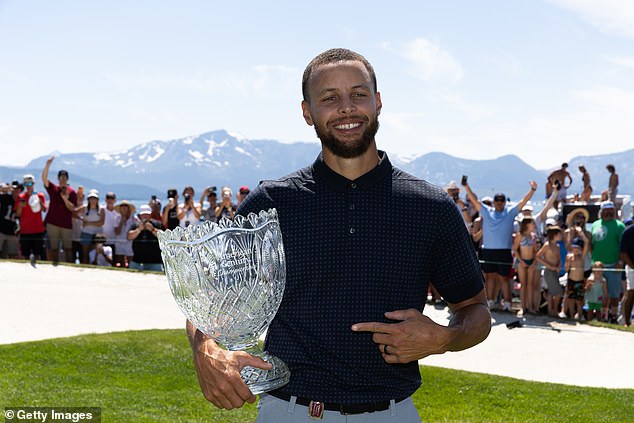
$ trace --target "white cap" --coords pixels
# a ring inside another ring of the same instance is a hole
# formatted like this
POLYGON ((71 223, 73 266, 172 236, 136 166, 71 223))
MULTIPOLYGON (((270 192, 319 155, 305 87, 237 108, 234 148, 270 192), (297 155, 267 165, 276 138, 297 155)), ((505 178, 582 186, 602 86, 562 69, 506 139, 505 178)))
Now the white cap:
POLYGON ((146 204, 139 206, 139 210, 138 214, 140 215, 145 214, 151 214, 152 212, 152 210, 150 206, 146 204))

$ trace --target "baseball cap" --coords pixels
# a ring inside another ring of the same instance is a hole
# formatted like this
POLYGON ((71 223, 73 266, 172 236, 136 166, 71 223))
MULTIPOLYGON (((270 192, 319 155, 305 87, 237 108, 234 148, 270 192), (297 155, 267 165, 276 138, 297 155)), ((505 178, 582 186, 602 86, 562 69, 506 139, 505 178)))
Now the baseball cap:
POLYGON ((34 183, 34 176, 30 174, 25 174, 23 177, 23 182, 25 186, 32 186, 34 183))
POLYGON ((522 211, 531 211, 531 213, 534 209, 531 203, 529 202, 528 202, 522 207, 522 211))
POLYGON ((493 201, 504 201, 504 203, 507 199, 505 195, 506 194, 500 193, 496 193, 494 196, 493 201))
POLYGON ((69 177, 68 171, 64 170, 59 170, 58 173, 58 178, 62 176, 63 175, 67 177, 68 179, 69 177))
POLYGON ((243 194, 249 194, 250 192, 250 190, 248 186, 241 186, 239 190, 240 193, 243 194))
POLYGON ((152 212, 152 210, 150 206, 146 204, 144 204, 139 207, 139 215, 146 214, 151 214, 152 212))
POLYGON ((545 224, 547 227, 550 226, 557 226, 557 220, 555 220, 555 219, 551 217, 546 219, 545 224))
POLYGON ((603 203, 602 201, 600 208, 601 210, 611 208, 615 208, 615 206, 613 202, 611 201, 604 201, 603 203))
POLYGON ((88 199, 93 198, 99 199, 99 195, 98 190, 94 189, 91 189, 88 194, 87 197, 88 199))

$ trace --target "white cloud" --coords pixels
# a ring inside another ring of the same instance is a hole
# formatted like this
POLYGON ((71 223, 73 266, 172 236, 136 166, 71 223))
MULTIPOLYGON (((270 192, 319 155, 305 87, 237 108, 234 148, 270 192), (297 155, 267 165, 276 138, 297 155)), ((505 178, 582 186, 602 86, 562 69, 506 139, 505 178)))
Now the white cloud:
POLYGON ((275 92, 279 93, 281 92, 285 94, 290 92, 294 94, 297 89, 297 82, 301 76, 301 71, 297 68, 291 67, 284 65, 259 65, 254 68, 256 75, 254 82, 254 87, 256 92, 261 95, 271 94, 275 92))
POLYGON ((634 69, 634 56, 605 56, 604 59, 610 63, 618 65, 618 66, 630 69, 634 69))
POLYGON ((573 11, 583 19, 604 32, 634 38, 634 3, 630 0, 551 0, 551 2, 563 8, 573 11))
POLYGON ((283 65, 257 65, 250 69, 240 71, 226 70, 210 73, 195 73, 188 75, 177 75, 166 73, 109 73, 104 76, 107 80, 116 86, 129 91, 133 90, 146 89, 154 92, 171 91, 186 91, 243 96, 251 96, 255 93, 260 96, 265 96, 282 92, 287 93, 289 88, 296 88, 300 73, 299 69, 283 65))
POLYGON ((634 131, 634 121, 629 116, 634 108, 634 90, 626 90, 609 86, 599 86, 571 93, 578 103, 578 108, 558 113, 527 116, 523 119, 503 121, 461 121, 430 121, 429 116, 421 113, 391 114, 385 113, 382 130, 379 135, 382 148, 404 155, 413 152, 420 154, 433 151, 442 151, 458 157, 472 159, 491 159, 508 154, 514 154, 538 169, 547 169, 581 155, 597 155, 624 151, 632 148, 631 135, 634 131))
POLYGON ((438 45, 424 38, 417 38, 406 43, 398 53, 411 64, 410 73, 415 77, 426 82, 435 83, 443 83, 448 85, 452 85, 460 81, 464 76, 464 72, 462 67, 458 61, 447 51, 442 48, 438 45))

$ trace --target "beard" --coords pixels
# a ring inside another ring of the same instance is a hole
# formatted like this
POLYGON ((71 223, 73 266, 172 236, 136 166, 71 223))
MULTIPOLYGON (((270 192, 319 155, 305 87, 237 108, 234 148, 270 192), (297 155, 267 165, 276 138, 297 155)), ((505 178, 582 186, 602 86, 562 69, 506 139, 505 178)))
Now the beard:
POLYGON ((314 126, 317 136, 321 141, 323 146, 332 152, 336 156, 344 158, 354 158, 363 155, 369 148, 372 144, 379 127, 378 117, 371 122, 358 139, 346 142, 339 141, 334 134, 316 124, 314 126))

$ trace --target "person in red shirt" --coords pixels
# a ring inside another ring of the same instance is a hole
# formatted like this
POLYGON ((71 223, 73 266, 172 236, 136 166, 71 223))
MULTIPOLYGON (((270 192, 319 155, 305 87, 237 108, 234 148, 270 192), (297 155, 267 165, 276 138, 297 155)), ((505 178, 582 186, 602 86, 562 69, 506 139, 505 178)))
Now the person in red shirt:
POLYGON ((66 262, 73 263, 74 261, 72 245, 72 217, 77 205, 77 192, 68 185, 68 173, 65 169, 58 172, 58 179, 59 185, 52 183, 48 178, 49 169, 55 157, 51 156, 47 161, 42 173, 43 184, 49 195, 50 202, 48 211, 45 220, 47 236, 50 243, 51 253, 52 259, 54 264, 59 261, 60 242, 62 244, 65 255, 66 262))
POLYGON ((42 213, 47 211, 47 207, 46 198, 43 192, 36 192, 34 186, 35 181, 33 175, 29 174, 23 176, 23 184, 26 190, 20 194, 15 205, 16 215, 20 221, 20 244, 22 256, 30 259, 33 265, 36 259, 46 259, 43 245, 45 229, 42 216, 42 213))

